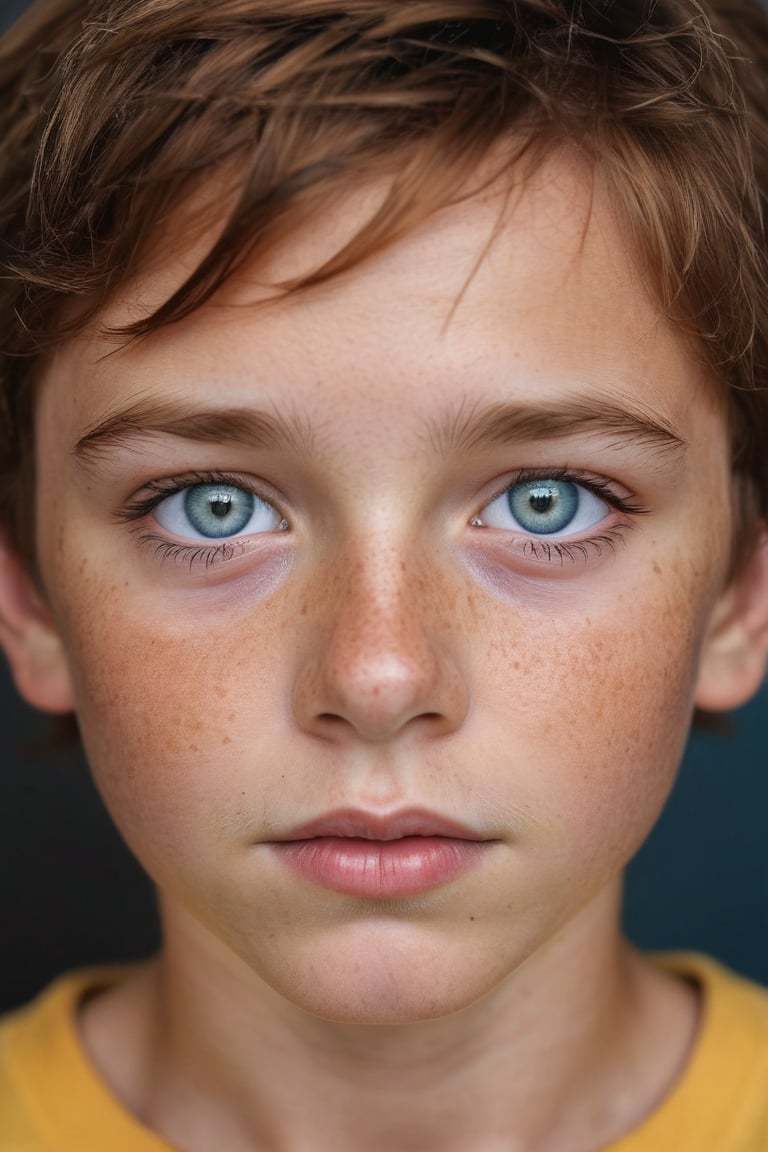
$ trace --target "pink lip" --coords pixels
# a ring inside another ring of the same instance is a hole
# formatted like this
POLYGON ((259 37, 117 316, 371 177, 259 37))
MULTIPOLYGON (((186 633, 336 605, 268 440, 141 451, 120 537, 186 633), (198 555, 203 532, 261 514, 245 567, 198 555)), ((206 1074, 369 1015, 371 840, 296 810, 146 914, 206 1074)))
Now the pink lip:
POLYGON ((409 810, 387 816, 349 809, 328 814, 298 827, 271 845, 284 863, 305 880, 339 893, 369 898, 390 899, 416 895, 444 885, 459 877, 480 861, 483 854, 495 841, 449 819, 421 810, 409 810))

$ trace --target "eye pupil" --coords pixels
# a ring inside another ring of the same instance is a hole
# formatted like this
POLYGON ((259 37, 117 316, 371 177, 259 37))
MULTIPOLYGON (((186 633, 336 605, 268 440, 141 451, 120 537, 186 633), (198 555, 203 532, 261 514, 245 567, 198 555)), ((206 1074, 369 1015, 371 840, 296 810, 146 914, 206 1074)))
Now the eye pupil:
POLYGON ((553 495, 550 489, 545 491, 531 491, 529 498, 529 503, 532 510, 539 513, 546 513, 551 509, 553 502, 553 495))
POLYGON ((224 519, 230 514, 232 501, 230 496, 221 494, 211 498, 210 505, 210 512, 219 519, 224 519))

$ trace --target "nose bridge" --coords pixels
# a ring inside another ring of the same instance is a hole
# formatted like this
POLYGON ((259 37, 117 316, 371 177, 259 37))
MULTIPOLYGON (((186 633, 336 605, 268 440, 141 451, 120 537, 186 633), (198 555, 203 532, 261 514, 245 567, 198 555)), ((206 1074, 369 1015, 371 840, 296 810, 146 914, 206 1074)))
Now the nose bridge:
POLYGON ((446 652, 446 634, 439 621, 440 574, 408 545, 372 533, 336 560, 331 577, 332 594, 322 608, 310 667, 304 668, 298 709, 304 723, 326 731, 352 728, 366 740, 388 739, 416 717, 428 718, 434 726, 445 727, 456 723, 458 701, 463 694, 457 691, 458 671, 446 652))
POLYGON ((407 557, 393 545, 382 545, 372 541, 366 552, 353 560, 340 587, 342 593, 335 616, 334 643, 337 657, 360 675, 383 673, 387 666, 396 675, 396 666, 402 664, 403 670, 432 659, 426 634, 429 614, 429 583, 423 572, 417 570, 413 557, 407 557))

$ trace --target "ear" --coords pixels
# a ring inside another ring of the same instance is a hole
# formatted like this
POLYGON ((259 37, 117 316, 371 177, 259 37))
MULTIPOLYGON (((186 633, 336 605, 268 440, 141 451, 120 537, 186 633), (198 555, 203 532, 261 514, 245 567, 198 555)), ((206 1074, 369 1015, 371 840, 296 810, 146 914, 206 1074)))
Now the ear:
POLYGON ((768 653, 768 532, 762 524, 754 551, 738 571, 714 607, 708 631, 703 644, 695 700, 697 707, 706 711, 727 711, 745 704, 758 691, 765 676, 768 653))
POLYGON ((8 659, 13 677, 20 694, 28 703, 46 712, 65 713, 73 711, 74 705, 67 659, 60 637, 50 612, 30 573, 15 554, 0 539, 0 643, 8 659))

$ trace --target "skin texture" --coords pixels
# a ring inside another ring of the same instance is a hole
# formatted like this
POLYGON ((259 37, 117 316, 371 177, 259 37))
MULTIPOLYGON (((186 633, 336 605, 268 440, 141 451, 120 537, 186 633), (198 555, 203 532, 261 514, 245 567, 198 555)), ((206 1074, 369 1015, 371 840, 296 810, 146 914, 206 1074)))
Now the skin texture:
MULTIPOLYGON (((762 566, 726 589, 731 541, 729 442, 722 396, 647 296, 603 194, 572 161, 560 156, 515 192, 484 261, 477 261, 504 208, 498 186, 446 211, 369 263, 320 289, 255 310, 247 305, 274 293, 264 286, 325 256, 371 203, 360 195, 230 284, 217 300, 185 321, 119 352, 90 332, 60 350, 44 378, 38 407, 38 539, 47 609, 15 589, 16 630, 5 634, 20 685, 41 704, 65 708, 71 691, 96 781, 124 837, 160 887, 166 930, 165 955, 127 988, 93 1003, 82 1020, 87 1045, 116 1092, 147 1121, 192 1151, 226 1137, 230 1148, 391 1147, 483 1147, 594 1150, 638 1122, 668 1089, 685 1058, 696 1021, 693 995, 632 956, 619 941, 618 896, 621 870, 653 825, 673 782, 695 701, 728 708, 750 696, 763 671, 765 583, 762 566), (402 901, 372 901, 331 892, 300 879, 280 862, 268 842, 318 815, 349 805, 383 814, 418 806, 462 822, 490 842, 478 865, 450 884, 402 901), (278 509, 269 531, 249 536, 223 557, 197 560, 152 512, 128 522, 123 514, 154 480, 215 471, 249 483, 278 509), (298 428, 294 447, 194 441, 160 434, 118 438, 78 460, 77 441, 120 408, 152 399, 286 415, 298 428), (596 432, 458 448, 446 432, 487 404, 571 406, 572 402, 624 406, 674 430, 677 448, 596 432), (570 470, 645 511, 603 510, 600 522, 548 553, 487 509, 524 469, 570 470), (40 667, 19 636, 34 616, 40 667)), ((188 266, 182 255, 134 283, 103 319, 122 323, 160 302, 188 266)))

